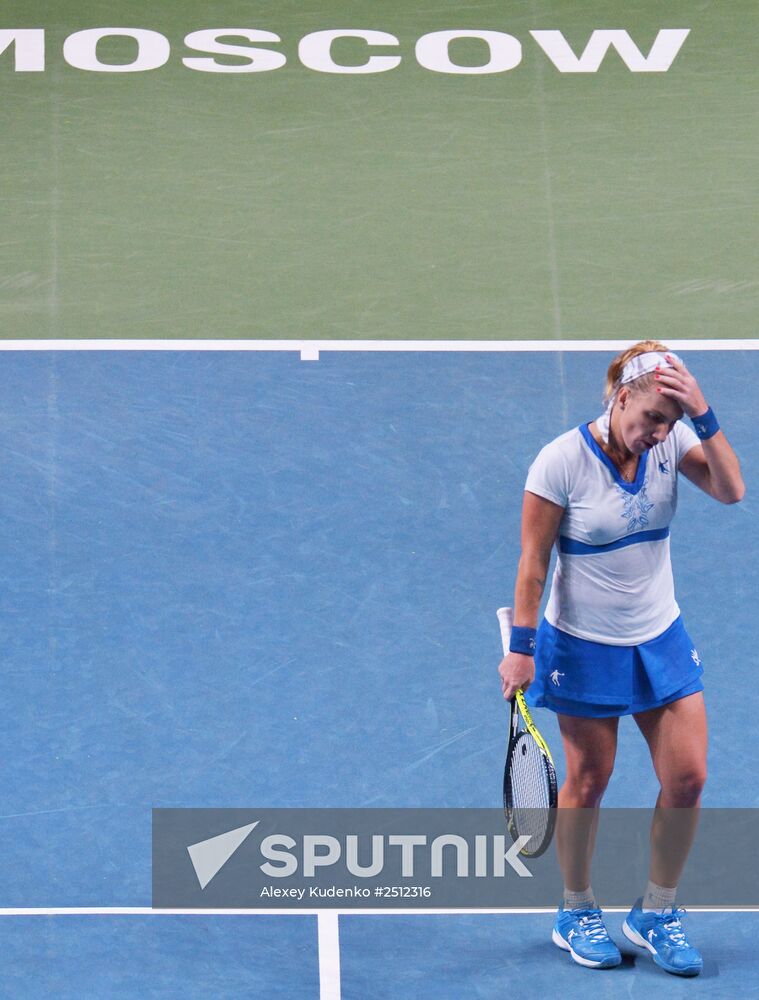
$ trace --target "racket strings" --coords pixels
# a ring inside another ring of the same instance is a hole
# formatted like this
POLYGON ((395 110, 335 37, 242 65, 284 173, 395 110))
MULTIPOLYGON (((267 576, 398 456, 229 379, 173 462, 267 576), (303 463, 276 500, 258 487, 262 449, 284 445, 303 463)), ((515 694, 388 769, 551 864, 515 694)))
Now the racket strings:
POLYGON ((531 854, 537 851, 552 831, 554 818, 550 810, 554 802, 552 793, 555 786, 546 758, 531 734, 523 731, 514 743, 512 750, 506 794, 506 805, 509 810, 514 836, 530 835, 531 839, 524 850, 531 854))
POLYGON ((544 754, 530 733, 521 733, 513 748, 510 773, 513 799, 515 805, 526 808, 548 808, 550 801, 550 788, 546 771, 544 754))

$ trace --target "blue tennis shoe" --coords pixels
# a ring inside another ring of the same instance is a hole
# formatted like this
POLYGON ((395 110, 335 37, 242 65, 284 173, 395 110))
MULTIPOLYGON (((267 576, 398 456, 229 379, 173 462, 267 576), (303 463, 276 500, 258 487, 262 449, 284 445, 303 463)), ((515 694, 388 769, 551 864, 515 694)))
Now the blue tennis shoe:
POLYGON ((661 911, 645 912, 641 909, 642 899, 638 899, 623 924, 623 932, 627 938, 638 946, 647 948, 656 964, 668 972, 683 976, 696 976, 702 971, 703 961, 700 952, 688 942, 679 917, 685 914, 684 908, 669 908, 661 911))
POLYGON ((611 939, 604 924, 601 909, 573 909, 565 910, 562 905, 558 911, 552 935, 553 942, 563 950, 569 951, 575 962, 590 968, 613 968, 621 963, 620 951, 611 939))

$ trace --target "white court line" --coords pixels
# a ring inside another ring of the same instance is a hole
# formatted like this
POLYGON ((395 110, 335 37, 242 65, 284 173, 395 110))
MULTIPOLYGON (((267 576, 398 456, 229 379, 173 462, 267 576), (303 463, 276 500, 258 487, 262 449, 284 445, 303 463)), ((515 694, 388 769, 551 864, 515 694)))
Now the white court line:
MULTIPOLYGON (((291 916, 295 917, 332 915, 339 916, 382 916, 471 915, 516 915, 555 914, 556 906, 544 907, 478 908, 366 908, 344 909, 302 909, 298 908, 282 909, 271 908, 261 909, 180 909, 155 909, 148 907, 20 907, 0 908, 0 917, 27 916, 79 916, 84 915, 107 916, 241 916, 291 916)), ((713 913, 738 913, 759 912, 759 906, 732 907, 706 906, 688 906, 688 912, 713 913)), ((604 906, 604 912, 627 913, 630 907, 604 906)))
POLYGON ((318 915, 318 940, 320 1000, 340 1000, 341 994, 340 968, 339 927, 339 917, 337 911, 321 911, 318 915))
MULTIPOLYGON (((509 908, 493 910, 469 909, 435 909, 403 910, 399 909, 333 910, 155 910, 148 906, 62 906, 58 907, 5 907, 0 910, 0 917, 125 916, 198 916, 231 917, 237 916, 316 917, 318 930, 319 972, 319 1000, 340 1000, 340 951, 339 918, 343 916, 402 916, 406 917, 443 916, 462 914, 489 916, 506 914, 516 916, 525 916, 538 913, 554 914, 557 907, 509 908)), ((759 913, 759 906, 690 906, 690 913, 759 913)), ((628 913, 628 906, 604 906, 604 913, 628 913)))
MULTIPOLYGON (((325 340, 139 340, 131 339, 109 340, 61 340, 40 339, 36 340, 0 340, 0 351, 209 351, 298 352, 303 361, 318 361, 321 352, 402 352, 413 353, 454 352, 465 353, 488 352, 578 352, 586 351, 605 352, 622 350, 637 341, 631 340, 565 340, 503 341, 325 340)), ((759 350, 759 340, 669 340, 667 346, 674 351, 703 350, 759 350)))
MULTIPOLYGON (((506 915, 555 914, 554 906, 541 908, 513 908, 491 909, 455 908, 443 909, 354 909, 348 910, 252 909, 220 910, 154 909, 147 907, 69 907, 47 908, 0 908, 0 916, 70 916, 83 915, 106 916, 163 916, 172 915, 193 916, 317 916, 320 1000, 341 1000, 339 929, 339 916, 384 915, 388 916, 453 915, 457 914, 506 915)), ((718 913, 759 912, 759 907, 689 907, 690 912, 718 913)), ((606 913, 627 913, 630 907, 603 907, 606 913)))

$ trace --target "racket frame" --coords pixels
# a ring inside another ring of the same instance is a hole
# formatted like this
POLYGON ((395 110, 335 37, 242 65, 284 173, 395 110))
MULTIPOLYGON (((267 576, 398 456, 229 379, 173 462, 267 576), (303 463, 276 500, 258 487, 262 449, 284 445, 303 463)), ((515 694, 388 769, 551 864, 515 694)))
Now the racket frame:
MULTIPOLYGON (((536 850, 530 850, 529 843, 524 846, 519 853, 526 857, 537 857, 544 853, 551 842, 555 826, 558 801, 557 781, 553 759, 549 748, 533 721, 526 703, 522 689, 518 689, 510 702, 510 715, 509 738, 506 755, 503 784, 504 811, 509 832, 515 842, 519 835, 514 822, 514 810, 512 806, 507 805, 509 774, 513 750, 518 739, 526 732, 534 739, 544 758, 544 764, 549 790, 549 813, 546 831, 541 843, 536 850), (520 729, 519 720, 521 714, 526 729, 520 729)), ((497 614, 501 630, 504 657, 509 651, 509 641, 513 618, 513 608, 499 608, 497 614)))

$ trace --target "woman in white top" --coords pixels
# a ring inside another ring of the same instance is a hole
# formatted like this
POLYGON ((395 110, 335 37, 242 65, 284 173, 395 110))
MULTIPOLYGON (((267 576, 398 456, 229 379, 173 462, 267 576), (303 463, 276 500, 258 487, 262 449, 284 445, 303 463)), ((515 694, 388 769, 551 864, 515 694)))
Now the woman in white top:
POLYGON ((685 938, 675 900, 676 888, 693 838, 706 770, 707 735, 700 657, 683 624, 675 598, 669 550, 669 526, 676 509, 678 472, 721 503, 737 503, 745 492, 738 461, 692 373, 658 341, 642 341, 620 354, 609 367, 603 416, 556 438, 542 449, 530 469, 525 488, 522 518, 522 549, 514 594, 515 623, 510 650, 499 667, 505 699, 522 687, 530 704, 547 706, 558 714, 566 761, 566 780, 560 791, 556 849, 566 884, 552 939, 582 965, 607 968, 621 963, 620 952, 608 935, 590 885, 590 866, 600 802, 614 767, 619 717, 632 714, 648 745, 660 788, 652 829, 649 883, 642 898, 634 905, 622 928, 627 937, 650 950, 656 963, 671 973, 696 976, 703 966, 700 954, 685 938), (536 627, 553 544, 559 553, 544 621, 536 627), (692 419, 696 433, 680 421, 684 414, 692 419))

